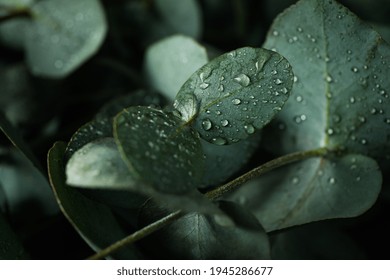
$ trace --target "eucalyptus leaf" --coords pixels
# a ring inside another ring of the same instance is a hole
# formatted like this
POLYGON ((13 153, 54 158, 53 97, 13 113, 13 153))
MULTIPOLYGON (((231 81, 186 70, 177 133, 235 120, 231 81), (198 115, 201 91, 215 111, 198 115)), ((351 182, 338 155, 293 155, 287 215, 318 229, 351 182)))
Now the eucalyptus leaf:
POLYGON ((189 37, 181 35, 174 35, 157 42, 150 46, 146 51, 144 66, 147 78, 152 86, 163 94, 169 100, 173 100, 183 83, 199 68, 208 62, 207 54, 205 48, 189 37))
MULTIPOLYGON (((107 206, 89 199, 83 195, 77 190, 66 185, 65 182, 65 168, 63 160, 65 149, 65 143, 57 142, 50 150, 48 154, 48 164, 50 181, 58 203, 62 211, 69 221, 93 250, 98 251, 125 237, 127 235, 121 227, 111 211, 107 206)), ((127 246, 113 256, 114 258, 127 259, 134 259, 138 258, 138 254, 133 247, 127 246)))
POLYGON ((157 10, 165 23, 176 31, 176 32, 196 38, 200 37, 202 29, 202 16, 200 7, 197 0, 153 0, 157 10))
POLYGON ((181 114, 184 122, 194 122, 194 126, 203 139, 218 145, 231 144, 246 138, 267 124, 282 108, 288 98, 293 82, 293 74, 290 65, 287 60, 277 53, 269 50, 245 47, 225 54, 213 60, 196 71, 185 83, 181 88, 176 98, 174 106, 181 114))
POLYGON ((310 159, 281 168, 264 175, 242 187, 232 195, 232 199, 240 203, 251 210, 265 228, 267 232, 316 221, 327 219, 353 217, 360 215, 370 208, 375 202, 381 190, 382 178, 378 165, 374 160, 362 155, 348 155, 338 158, 330 159, 320 158, 310 159))
POLYGON ((75 152, 66 165, 66 183, 69 185, 83 187, 104 188, 123 189, 127 189, 136 183, 130 173, 126 165, 123 161, 116 145, 115 140, 112 138, 102 138, 91 142, 85 145, 75 152))
POLYGON ((184 126, 180 119, 172 114, 164 112, 160 110, 148 107, 129 107, 115 117, 114 122, 114 136, 123 159, 127 164, 131 172, 135 177, 144 180, 157 190, 168 193, 182 193, 196 189, 203 175, 203 167, 204 161, 203 154, 198 135, 190 127, 184 126))
POLYGON ((71 73, 93 55, 97 52, 105 37, 107 30, 107 24, 103 9, 99 0, 85 0, 81 1, 75 0, 51 0, 49 1, 38 1, 32 7, 33 20, 27 33, 26 44, 26 50, 27 62, 33 74, 41 76, 57 78, 61 78, 71 73))
POLYGON ((13 231, 3 216, 0 211, 0 260, 9 260, 22 259, 26 259, 27 256, 25 252, 21 242, 18 237, 13 231))
POLYGON ((30 20, 25 18, 20 18, 18 19, 10 20, 0 24, 0 41, 5 45, 14 49, 19 50, 23 50, 25 45, 26 32, 30 23, 30 20))
MULTIPOLYGON (((226 216, 220 214, 214 215, 204 215, 197 213, 190 213, 157 232, 150 237, 145 239, 147 243, 151 242, 153 247, 159 246, 160 250, 153 250, 157 253, 156 258, 189 259, 270 259, 270 251, 268 238, 262 227, 255 217, 238 205, 230 202, 219 202, 219 206, 226 216)), ((148 208, 146 204, 140 215, 141 223, 146 224, 152 222, 158 218, 162 213, 161 209, 148 208)))
POLYGON ((93 120, 80 127, 74 134, 71 138, 67 146, 65 153, 65 161, 68 161, 73 154, 82 147, 91 142, 95 140, 107 137, 112 137, 113 135, 112 120, 107 118, 103 118, 98 120, 93 120))
POLYGON ((380 160, 389 159, 390 144, 388 140, 390 136, 390 101, 388 92, 390 87, 390 47, 371 27, 360 20, 352 13, 334 0, 301 0, 276 18, 268 34, 264 47, 278 51, 290 61, 294 68, 295 82, 290 98, 282 112, 277 117, 273 134, 268 133, 276 151, 282 153, 317 148, 322 146, 345 148, 348 152, 365 154, 380 160))

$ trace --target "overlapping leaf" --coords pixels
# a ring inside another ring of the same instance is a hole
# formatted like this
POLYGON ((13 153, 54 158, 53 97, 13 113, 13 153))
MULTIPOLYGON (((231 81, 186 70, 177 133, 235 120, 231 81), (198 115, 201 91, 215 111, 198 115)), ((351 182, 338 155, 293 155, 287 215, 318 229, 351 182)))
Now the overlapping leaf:
POLYGON ((353 217, 361 214, 373 205, 379 194, 382 182, 382 177, 378 165, 373 159, 360 155, 348 155, 340 158, 328 159, 321 158, 308 160, 284 167, 265 175, 245 186, 232 195, 236 202, 240 202, 251 210, 263 225, 267 232, 275 230, 325 219, 353 217))
MULTIPOLYGON (((95 250, 100 250, 110 245, 120 239, 126 236, 126 234, 119 224, 112 212, 107 206, 91 200, 84 196, 77 190, 66 185, 65 182, 65 168, 63 160, 65 149, 65 143, 57 142, 50 150, 48 156, 48 164, 50 181, 58 203, 63 213, 74 227, 89 245, 95 250)), ((124 259, 133 259, 139 257, 132 247, 127 246, 117 253, 114 257, 124 259)))
POLYGON ((277 53, 263 49, 256 49, 245 47, 220 56, 202 67, 191 76, 181 88, 176 98, 174 105, 181 113, 184 121, 189 122, 194 121, 194 126, 203 139, 218 145, 232 144, 246 138, 265 125, 281 110, 289 95, 293 81, 293 76, 291 67, 287 60, 277 53))
POLYGON ((282 153, 315 148, 322 146, 335 147, 345 147, 349 152, 366 154, 377 159, 389 157, 390 145, 388 140, 390 135, 390 103, 389 94, 390 82, 388 78, 390 74, 390 47, 371 27, 361 21, 346 8, 334 1, 314 0, 301 0, 278 17, 273 24, 263 47, 276 50, 286 57, 294 67, 295 81, 291 97, 275 123, 280 128, 271 136, 277 150, 282 153))
POLYGON ((275 152, 284 153, 300 150, 314 149, 320 147, 337 148, 352 154, 337 158, 322 158, 295 164, 270 174, 259 181, 242 199, 249 199, 264 227, 269 231, 318 220, 343 217, 351 217, 361 214, 373 205, 380 191, 382 180, 378 165, 373 159, 355 153, 381 158, 387 154, 389 149, 388 139, 390 126, 387 122, 389 101, 387 93, 389 68, 388 60, 390 48, 379 35, 344 7, 334 1, 312 0, 301 0, 278 17, 272 26, 264 46, 275 49, 287 58, 294 67, 295 81, 291 97, 282 112, 277 117, 271 130, 267 135, 275 152), (257 200, 251 199, 256 194, 257 200))
POLYGON ((189 127, 183 126, 181 120, 172 114, 166 113, 160 110, 147 107, 131 107, 116 116, 114 123, 114 135, 121 153, 130 170, 135 178, 141 178, 156 188, 157 190, 168 193, 182 193, 196 189, 203 175, 203 153, 200 144, 198 135, 189 127))

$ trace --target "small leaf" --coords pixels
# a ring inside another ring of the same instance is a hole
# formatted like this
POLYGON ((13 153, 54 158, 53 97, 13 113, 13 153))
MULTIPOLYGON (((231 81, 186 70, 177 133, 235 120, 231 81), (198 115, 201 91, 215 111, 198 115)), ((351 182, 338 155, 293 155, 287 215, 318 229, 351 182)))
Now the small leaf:
POLYGON ((274 48, 288 59, 293 66, 296 77, 291 96, 284 109, 276 118, 273 134, 267 133, 270 137, 269 142, 275 145, 275 149, 281 154, 299 150, 315 149, 322 146, 346 148, 348 152, 368 155, 378 160, 387 160, 390 156, 390 113, 389 109, 390 103, 389 93, 390 83, 389 77, 390 73, 390 47, 374 30, 337 2, 332 0, 301 0, 278 17, 273 24, 263 47, 274 48))
POLYGON ((154 3, 158 12, 165 22, 178 33, 180 33, 196 38, 200 37, 202 25, 201 10, 199 5, 196 0, 183 0, 179 1, 175 0, 154 0, 154 3))
POLYGON ((140 179, 144 180, 158 190, 162 192, 173 193, 181 193, 196 189, 203 175, 203 155, 198 135, 191 128, 183 126, 181 120, 173 115, 156 109, 145 107, 131 107, 116 116, 114 123, 114 136, 122 156, 129 167, 133 175, 140 179))
POLYGON ((98 0, 69 0, 65 1, 61 0, 52 0, 48 1, 38 1, 32 7, 33 21, 27 34, 26 43, 26 50, 27 62, 32 72, 36 75, 57 78, 61 78, 71 73, 94 54, 95 54, 102 43, 105 37, 107 30, 107 25, 103 9, 98 0))
POLYGON ((164 39, 150 46, 147 50, 144 63, 146 75, 152 86, 163 94, 168 100, 172 101, 183 84, 196 70, 208 62, 206 50, 191 38, 181 35, 175 35, 164 39))
MULTIPOLYGON (((50 150, 48 154, 48 169, 51 184, 58 203, 62 211, 72 225, 90 246, 96 251, 100 250, 123 238, 127 235, 120 226, 110 209, 104 205, 90 200, 75 189, 70 187, 65 184, 65 169, 63 159, 65 148, 65 144, 61 142, 57 142, 50 150)), ((138 257, 133 247, 127 246, 114 255, 115 258, 126 259, 134 259, 138 257)))
MULTIPOLYGON (((230 202, 220 202, 219 206, 226 214, 226 216, 220 214, 214 215, 203 215, 196 213, 192 213, 183 217, 169 225, 145 240, 146 243, 152 243, 152 247, 156 258, 189 259, 270 259, 270 251, 268 238, 260 224, 254 216, 240 206, 230 202)), ((140 216, 143 223, 149 223, 155 220, 162 214, 161 209, 151 208, 145 207, 142 211, 140 216)))
POLYGON ((68 161, 73 154, 82 147, 91 142, 105 137, 112 137, 113 135, 112 120, 105 118, 97 120, 93 120, 87 123, 78 129, 71 138, 67 146, 65 153, 65 161, 68 161))
POLYGON ((347 155, 340 158, 330 159, 312 159, 290 165, 271 172, 250 183, 246 186, 243 186, 236 192, 232 196, 235 201, 239 202, 252 211, 262 224, 267 232, 316 221, 327 219, 353 217, 360 215, 370 208, 375 202, 380 192, 382 181, 381 173, 377 164, 373 159, 360 155, 347 155))
POLYGON ((197 113, 194 124, 195 129, 199 132, 202 138, 212 143, 221 145, 234 143, 246 138, 265 125, 279 112, 289 96, 293 81, 293 75, 290 65, 287 60, 277 53, 268 50, 245 47, 223 55, 213 60, 195 72, 180 89, 174 105, 183 115, 183 121, 190 122, 196 115, 188 115, 189 108, 194 106, 187 100, 196 99, 197 113))
POLYGON ((135 184, 135 183, 126 165, 123 161, 113 138, 102 138, 88 143, 75 152, 69 160, 66 166, 66 183, 69 185, 80 187, 105 188, 118 189, 128 189, 135 184))

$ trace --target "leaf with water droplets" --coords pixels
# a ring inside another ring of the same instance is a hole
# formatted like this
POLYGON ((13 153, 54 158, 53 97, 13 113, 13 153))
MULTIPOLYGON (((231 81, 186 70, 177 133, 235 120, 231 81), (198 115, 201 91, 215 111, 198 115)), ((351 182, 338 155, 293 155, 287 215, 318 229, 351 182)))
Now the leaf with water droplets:
POLYGON ((145 69, 146 75, 152 87, 164 94, 164 95, 168 100, 172 101, 183 84, 196 70, 208 62, 206 51, 204 48, 191 38, 181 35, 175 35, 164 39, 152 45, 147 49, 145 59, 145 69))
POLYGON ((112 120, 107 118, 103 118, 98 120, 93 120, 85 124, 78 129, 72 136, 67 146, 64 157, 66 162, 70 159, 73 154, 82 147, 91 142, 95 140, 100 139, 106 137, 113 137, 112 120))
POLYGON ((203 139, 218 145, 232 144, 246 138, 267 124, 281 109, 288 98, 293 82, 293 75, 290 65, 287 60, 277 53, 269 50, 245 47, 225 54, 213 60, 199 69, 187 80, 178 93, 174 106, 182 113, 182 119, 188 123, 196 116, 193 126, 200 134, 203 139), (197 100, 194 110, 195 115, 188 117, 188 107, 195 106, 188 103, 189 96, 197 100))
POLYGON ((27 62, 32 72, 36 75, 57 78, 61 78, 71 73, 94 54, 97 52, 105 37, 107 30, 107 25, 103 9, 99 0, 69 0, 65 1, 61 0, 52 0, 48 1, 40 1, 34 4, 31 8, 33 16, 33 22, 30 24, 25 43, 27 62))
POLYGON ((343 147, 349 152, 365 154, 378 160, 382 160, 390 157, 390 109, 389 91, 390 87, 390 46, 381 39, 380 35, 340 4, 332 0, 301 0, 278 17, 273 24, 263 47, 275 49, 287 58, 293 66, 296 77, 291 96, 282 112, 277 116, 273 126, 273 134, 267 134, 276 151, 283 153, 317 148, 325 145, 330 148, 343 147), (285 129, 281 130, 276 127, 282 123, 285 129))
POLYGON ((198 135, 192 128, 183 125, 182 121, 174 115, 157 109, 146 107, 130 107, 117 115, 114 121, 114 136, 123 158, 134 176, 145 181, 161 192, 172 193, 181 193, 188 192, 197 188, 203 175, 204 161, 203 154, 198 135))
POLYGON ((235 201, 240 202, 255 214, 267 232, 293 226, 326 219, 352 217, 362 214, 374 204, 379 194, 382 182, 381 172, 376 162, 372 159, 362 155, 347 155, 339 158, 331 159, 319 158, 311 159, 278 169, 269 173, 242 187, 232 196, 235 201))
MULTIPOLYGON (((65 151, 65 144, 61 142, 57 142, 49 151, 48 156, 48 170, 50 181, 52 187, 58 203, 63 213, 72 225, 94 251, 99 251, 127 235, 118 223, 117 219, 109 208, 103 204, 92 201, 83 195, 76 189, 70 187, 65 184, 65 168, 63 159, 65 151)), ((120 251, 114 254, 113 258, 128 259, 132 259, 137 258, 137 254, 133 247, 127 246, 120 251)))
MULTIPOLYGON (((155 258, 190 259, 270 259, 270 250, 268 238, 258 220, 248 211, 234 203, 225 201, 220 201, 218 207, 223 211, 219 214, 209 215, 204 215, 197 213, 190 213, 145 239, 145 247, 152 250, 155 258), (156 245, 162 250, 155 251, 156 245)), ((146 225, 166 215, 164 210, 146 204, 141 211, 140 218, 141 225, 146 225)))

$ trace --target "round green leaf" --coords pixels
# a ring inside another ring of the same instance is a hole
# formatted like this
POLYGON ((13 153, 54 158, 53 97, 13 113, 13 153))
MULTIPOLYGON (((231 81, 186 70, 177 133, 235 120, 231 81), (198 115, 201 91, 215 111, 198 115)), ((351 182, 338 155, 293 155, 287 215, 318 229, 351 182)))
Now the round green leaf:
POLYGON ((101 138, 85 145, 75 152, 66 164, 66 184, 79 187, 103 188, 122 189, 128 189, 135 183, 126 165, 123 161, 121 157, 116 144, 114 138, 101 138))
POLYGON ((203 175, 203 162, 204 160, 198 134, 189 127, 183 126, 182 121, 170 113, 166 113, 160 110, 148 107, 130 107, 117 115, 114 121, 114 135, 123 158, 128 165, 132 173, 140 179, 151 184, 155 188, 160 191, 170 193, 181 193, 196 189, 203 175))
MULTIPOLYGON (((127 235, 120 225, 110 209, 104 205, 93 201, 84 196, 77 190, 66 185, 65 182, 65 168, 63 160, 65 149, 65 144, 61 142, 57 142, 50 150, 48 154, 48 169, 50 181, 58 203, 62 211, 72 225, 90 246, 96 251, 100 250, 123 238, 127 235)), ((123 259, 132 259, 137 258, 137 254, 132 246, 126 246, 112 257, 123 259)))
POLYGON ((284 167, 267 174, 239 189, 232 197, 252 211, 262 224, 267 232, 293 226, 326 219, 354 217, 363 213, 375 203, 381 189, 382 177, 377 163, 372 159, 362 155, 347 155, 340 158, 330 159, 319 158, 311 159, 284 167))
POLYGON ((65 1, 61 0, 52 0, 48 1, 39 1, 32 6, 33 21, 27 33, 26 44, 26 50, 27 62, 32 72, 36 75, 56 78, 60 78, 69 74, 77 68, 89 58, 97 52, 105 37, 107 30, 107 25, 103 9, 99 0, 69 0, 65 1))
MULTIPOLYGON (((236 204, 231 202, 221 201, 218 206, 226 214, 208 215, 204 215, 197 213, 192 213, 187 215, 158 231, 149 238, 145 238, 146 245, 151 246, 156 258, 189 259, 270 259, 270 250, 268 238, 264 230, 256 218, 248 211, 236 204), (160 250, 155 250, 157 245, 160 250)), ((140 215, 141 223, 146 224, 154 221, 162 214, 161 209, 155 208, 148 208, 146 204, 140 215)))
POLYGON ((202 67, 193 74, 181 88, 176 98, 174 106, 182 115, 183 120, 187 122, 194 121, 194 126, 203 139, 218 145, 231 144, 246 138, 267 124, 281 109, 288 98, 293 82, 293 75, 290 64, 279 54, 268 50, 245 47, 220 56, 202 67))
POLYGON ((271 142, 280 153, 317 148, 321 146, 346 148, 350 153, 361 153, 378 159, 389 158, 390 146, 390 100, 389 96, 390 82, 390 47, 374 30, 337 2, 332 0, 301 0, 278 17, 273 24, 267 37, 264 47, 276 50, 288 59, 294 68, 295 82, 290 98, 282 112, 276 118, 274 134, 268 134, 271 142))
POLYGON ((181 35, 175 35, 164 39, 150 46, 147 50, 144 63, 146 75, 151 85, 157 90, 164 94, 167 99, 172 101, 183 84, 197 69, 206 64, 208 60, 206 50, 195 41, 192 38, 181 35))

